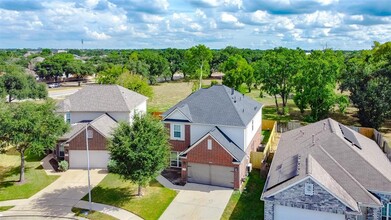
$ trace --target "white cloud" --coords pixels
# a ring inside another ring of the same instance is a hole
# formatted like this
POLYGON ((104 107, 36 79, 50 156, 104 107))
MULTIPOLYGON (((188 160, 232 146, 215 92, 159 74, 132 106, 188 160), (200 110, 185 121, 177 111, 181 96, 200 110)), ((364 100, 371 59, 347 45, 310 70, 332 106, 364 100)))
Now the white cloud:
POLYGON ((91 38, 97 40, 106 40, 111 38, 112 37, 102 32, 100 33, 96 31, 90 31, 88 27, 84 27, 86 35, 91 38))
POLYGON ((226 23, 234 25, 236 27, 243 27, 244 25, 243 23, 239 22, 239 20, 233 15, 226 12, 223 12, 221 15, 221 21, 224 23, 226 23))

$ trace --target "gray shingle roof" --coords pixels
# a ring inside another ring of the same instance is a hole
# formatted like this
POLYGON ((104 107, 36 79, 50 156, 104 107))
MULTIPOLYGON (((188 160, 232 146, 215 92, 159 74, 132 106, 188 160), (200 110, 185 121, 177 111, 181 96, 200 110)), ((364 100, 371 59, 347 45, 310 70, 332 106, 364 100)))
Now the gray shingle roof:
POLYGON ((342 191, 345 191, 356 203, 360 203, 377 206, 381 205, 380 201, 369 192, 391 192, 391 163, 374 141, 331 119, 327 119, 322 121, 284 133, 282 135, 268 175, 269 180, 271 176, 278 175, 275 171, 278 166, 283 163, 286 159, 298 154, 301 159, 300 168, 297 176, 285 182, 281 182, 271 188, 267 183, 262 197, 266 198, 307 176, 311 176, 319 179, 319 181, 336 195, 342 198, 347 203, 351 203, 350 198, 342 191), (308 164, 304 162, 309 158, 317 164, 319 169, 314 169, 309 173, 308 164), (353 139, 352 134, 354 137, 354 145, 347 139, 353 139), (348 131, 348 136, 344 135, 341 131, 348 131), (327 175, 331 178, 322 178, 321 175, 327 175), (361 148, 357 147, 358 144, 361 148))
POLYGON ((118 126, 118 123, 111 117, 107 114, 104 114, 99 117, 93 120, 90 124, 91 128, 92 127, 104 136, 104 137, 109 138, 111 137, 111 134, 114 129, 118 126))
POLYGON ((110 138, 111 136, 112 131, 118 126, 118 123, 111 117, 107 114, 102 114, 102 115, 92 121, 88 122, 81 122, 74 124, 71 125, 71 129, 61 137, 58 139, 62 140, 66 140, 67 142, 71 140, 79 134, 86 126, 88 123, 88 126, 93 128, 98 132, 101 134, 106 138, 110 138))
POLYGON ((85 87, 82 89, 71 95, 66 99, 61 102, 57 105, 58 112, 69 112, 67 111, 76 112, 129 112, 147 99, 147 97, 117 85, 91 85, 85 87))
POLYGON ((209 135, 213 137, 216 141, 220 143, 222 147, 228 151, 234 158, 237 162, 241 162, 245 157, 246 153, 237 146, 228 136, 217 127, 215 127, 208 132, 191 146, 186 150, 181 153, 181 155, 185 155, 186 154, 197 145, 200 140, 202 140, 209 135))
POLYGON ((176 109, 180 110, 191 122, 196 123, 218 125, 238 126, 242 127, 247 125, 261 108, 262 104, 230 88, 223 85, 216 85, 206 89, 201 89, 193 93, 183 100, 171 108, 162 115, 164 119, 176 109))

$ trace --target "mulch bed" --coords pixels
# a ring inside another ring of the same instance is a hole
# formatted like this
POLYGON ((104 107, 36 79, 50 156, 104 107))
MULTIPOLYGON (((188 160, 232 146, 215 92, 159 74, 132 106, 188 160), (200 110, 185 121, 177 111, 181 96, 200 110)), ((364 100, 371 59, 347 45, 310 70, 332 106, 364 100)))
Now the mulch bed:
POLYGON ((181 185, 181 186, 185 185, 181 180, 181 169, 175 168, 168 168, 164 170, 163 170, 161 174, 164 177, 168 180, 175 185, 181 185))
POLYGON ((56 172, 59 172, 58 165, 58 161, 56 159, 52 158, 53 159, 49 160, 49 162, 53 168, 56 172))

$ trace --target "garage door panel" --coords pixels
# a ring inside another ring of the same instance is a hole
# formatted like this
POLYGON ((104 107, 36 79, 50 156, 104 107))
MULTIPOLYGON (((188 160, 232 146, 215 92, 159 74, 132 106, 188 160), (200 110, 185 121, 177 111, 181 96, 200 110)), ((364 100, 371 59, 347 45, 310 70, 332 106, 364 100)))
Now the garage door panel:
POLYGON ((233 168, 231 167, 220 166, 207 164, 192 163, 188 163, 188 182, 205 184, 212 185, 227 187, 232 188, 234 187, 234 177, 233 168))
MULTIPOLYGON (((70 150, 69 153, 69 162, 70 168, 75 169, 86 169, 87 167, 87 155, 86 151, 80 150, 70 150)), ((98 168, 105 169, 107 168, 107 164, 109 160, 109 152, 107 151, 97 151, 91 150, 90 152, 89 150, 90 156, 90 168, 98 168)))
POLYGON ((345 216, 343 214, 339 214, 324 212, 316 211, 305 209, 290 207, 286 206, 276 205, 274 209, 274 220, 287 220, 285 219, 294 220, 312 219, 321 220, 345 220, 345 216))
POLYGON ((211 184, 214 185, 228 187, 233 188, 234 186, 234 182, 233 184, 234 178, 234 174, 233 169, 232 167, 216 166, 211 166, 211 184))

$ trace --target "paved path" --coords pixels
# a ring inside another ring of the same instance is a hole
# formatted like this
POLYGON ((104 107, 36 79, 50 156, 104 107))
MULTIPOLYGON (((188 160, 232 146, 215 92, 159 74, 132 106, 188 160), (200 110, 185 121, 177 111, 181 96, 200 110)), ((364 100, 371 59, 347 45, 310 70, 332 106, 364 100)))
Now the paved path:
MULTIPOLYGON (((84 195, 88 193, 87 176, 87 170, 69 170, 64 173, 54 182, 28 199, 8 201, 0 202, 0 205, 15 205, 15 207, 7 211, 0 213, 3 217, 8 216, 19 216, 23 215, 26 216, 34 215, 56 217, 66 217, 75 219, 71 210, 72 207, 77 204, 84 195)), ((107 172, 103 170, 91 170, 91 187, 95 186, 106 176, 107 172)))
MULTIPOLYGON (((92 205, 91 209, 97 211, 110 215, 118 219, 125 220, 139 220, 143 219, 138 216, 123 209, 98 203, 92 203, 92 205)), ((89 203, 85 201, 80 201, 74 206, 76 207, 84 209, 89 209, 89 203)))
POLYGON ((178 194, 169 206, 165 211, 160 218, 162 220, 182 219, 191 220, 218 220, 220 219, 229 200, 233 191, 232 189, 220 187, 205 185, 191 183, 187 183, 184 187, 174 185, 164 178, 165 177, 160 176, 157 179, 160 183, 166 187, 175 189, 180 191, 178 194))

